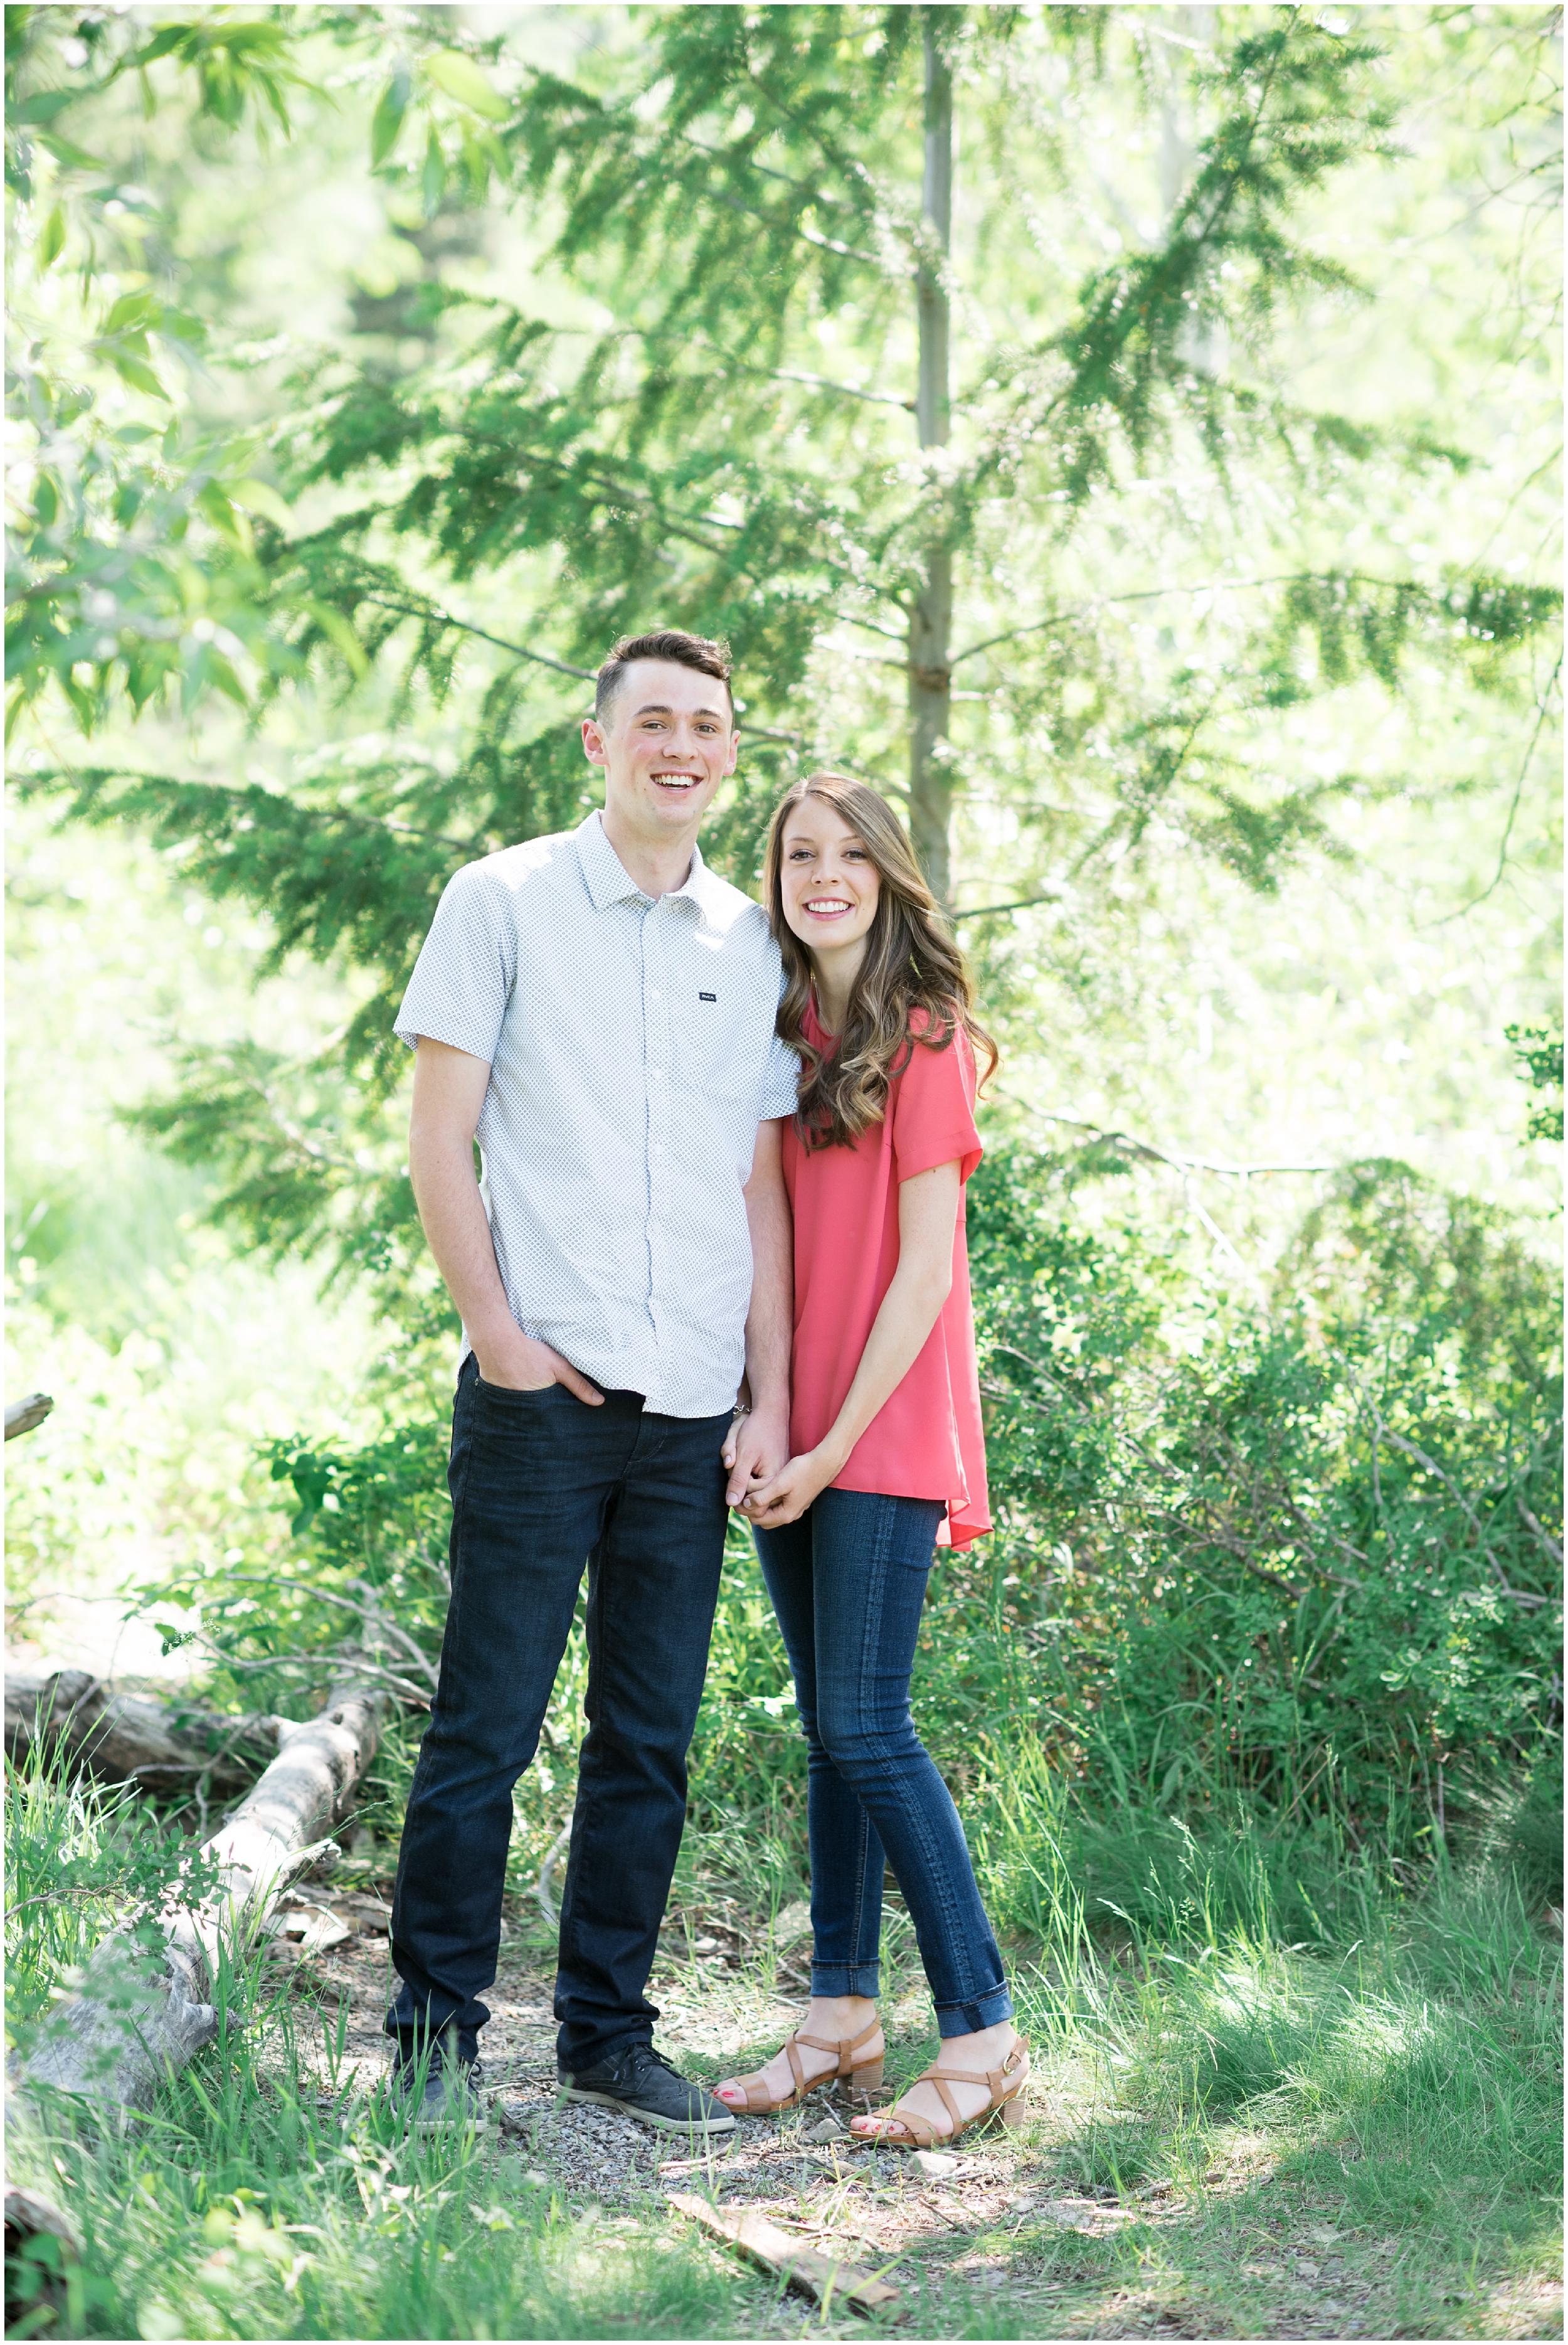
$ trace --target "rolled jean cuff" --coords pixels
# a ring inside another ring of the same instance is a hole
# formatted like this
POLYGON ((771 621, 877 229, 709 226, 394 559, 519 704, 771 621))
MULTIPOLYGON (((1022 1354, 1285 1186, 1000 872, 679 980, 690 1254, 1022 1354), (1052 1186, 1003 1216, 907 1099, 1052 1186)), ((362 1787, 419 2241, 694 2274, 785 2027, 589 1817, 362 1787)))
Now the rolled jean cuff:
POLYGON ((936 2015, 939 2035, 944 2038, 974 2033, 1014 2016, 1014 2004, 1007 1987, 1004 1984, 965 2004, 937 2008, 936 2015))
POLYGON ((875 1998, 880 1995, 880 1962, 857 1964, 823 1963, 813 1960, 811 1983, 814 1997, 855 1996, 875 1998))

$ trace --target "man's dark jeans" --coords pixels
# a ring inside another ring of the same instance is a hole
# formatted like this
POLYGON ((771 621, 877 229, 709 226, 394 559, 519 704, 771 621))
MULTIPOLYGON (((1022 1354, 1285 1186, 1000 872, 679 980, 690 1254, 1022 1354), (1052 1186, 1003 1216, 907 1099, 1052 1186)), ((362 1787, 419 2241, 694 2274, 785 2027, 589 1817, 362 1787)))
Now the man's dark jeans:
POLYGON ((435 1701, 418 1760, 403 1833, 392 1914, 392 1958, 403 1985, 385 2026, 407 2051, 449 2023, 470 2057, 489 2010, 476 1998, 495 1976, 513 1784, 534 1753, 587 1560, 588 1735, 583 1744, 561 1914, 555 2009, 561 2064, 584 2070, 627 2040, 650 2040, 658 2013, 643 1995, 684 1822, 687 1752, 703 1689, 727 1520, 722 1454, 730 1416, 689 1420, 645 1413, 639 1394, 612 1391, 594 1408, 559 1386, 528 1393, 487 1386, 470 1355, 459 1374, 450 1462, 452 1593, 435 1701))

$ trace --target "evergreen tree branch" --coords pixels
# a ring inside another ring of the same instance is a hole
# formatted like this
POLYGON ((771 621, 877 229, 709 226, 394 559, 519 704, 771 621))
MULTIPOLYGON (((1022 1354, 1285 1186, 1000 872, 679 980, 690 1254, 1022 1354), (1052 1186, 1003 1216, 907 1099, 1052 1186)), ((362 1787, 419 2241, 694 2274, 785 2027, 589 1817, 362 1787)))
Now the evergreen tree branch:
POLYGON ((717 345, 709 344, 723 358, 726 367, 767 380, 793 383, 826 391, 835 396, 874 404, 890 406, 913 414, 916 403, 914 400, 862 389, 813 374, 780 369, 755 368, 722 351, 717 345))
POLYGON ((1344 1169, 1336 1162, 1325 1161, 1242 1163, 1192 1155, 1168 1149, 1118 1129, 1108 1129, 1057 1112, 1029 1109, 1041 1122, 1062 1124, 1090 1135, 1093 1145, 1111 1147, 1139 1161, 1163 1164, 1182 1172, 1206 1172, 1227 1177, 1243 1179, 1277 1173, 1310 1174, 1338 1172, 1344 1169))
POLYGON ((295 798, 285 798, 252 785, 239 786, 188 782, 166 775, 146 773, 122 766, 87 767, 38 766, 17 777, 15 786, 22 800, 62 786, 76 792, 70 817, 99 824, 151 818, 166 835, 177 835, 193 813, 196 800, 228 801, 233 809, 233 828, 256 829, 258 801, 309 827, 361 828, 411 840, 449 845, 472 854, 482 842, 477 836, 460 836, 420 827, 390 816, 368 813, 339 805, 317 807, 295 798), (116 782, 125 786, 124 796, 106 801, 102 793, 116 782))
POLYGON ((1510 840, 1522 797, 1522 789, 1549 711, 1552 693, 1561 675, 1564 655, 1560 653, 1553 673, 1538 700, 1536 721, 1517 777, 1502 833, 1496 870, 1487 887, 1463 905, 1424 926, 1431 928, 1445 924, 1476 909, 1490 898, 1501 882, 1507 861, 1510 840))
POLYGON ((365 594, 357 598, 366 604, 408 616, 434 622, 440 625, 470 634, 519 658, 530 661, 568 676, 595 682, 598 671, 567 663, 528 646, 503 638, 433 604, 420 604, 410 602, 398 602, 382 595, 365 594))
MULTIPOLYGON (((880 256, 852 246, 839 239, 829 237, 796 220, 787 231, 793 238, 836 257, 855 261, 886 274, 886 265, 880 256)), ((708 199, 742 217, 755 219, 776 234, 777 224, 755 207, 727 192, 708 190, 708 199)))
POLYGON ((1045 902, 1060 900, 1066 890, 1061 888, 1052 888, 1036 895, 1008 902, 966 909, 954 908, 946 914, 949 923, 966 919, 978 919, 1034 907, 1045 902))
POLYGON ((984 638, 954 655, 951 664, 954 667, 1003 644, 1020 640, 1103 609, 1140 603, 1174 594, 1191 594, 1214 590, 1237 591, 1286 583, 1300 576, 1320 574, 1292 573, 1249 580, 1222 578, 1207 580, 1189 585, 1174 584, 1095 598, 1089 603, 1056 610, 1040 620, 984 638))
POLYGON ((1415 581, 1347 571, 1278 573, 1255 578, 1219 577, 1101 597, 1057 610, 1041 620, 981 640, 953 655, 953 666, 1001 645, 1085 619, 1097 611, 1168 596, 1209 592, 1241 593, 1275 586, 1323 589, 1333 594, 1347 586, 1357 586, 1397 598, 1409 614, 1462 621, 1466 636, 1473 640, 1519 641, 1548 620, 1558 601, 1552 590, 1516 586, 1512 581, 1486 578, 1460 581, 1444 595, 1415 581), (1462 602, 1460 598, 1460 584, 1467 585, 1462 602))
MULTIPOLYGON (((359 600, 371 605, 470 634, 506 653, 572 676, 595 683, 598 671, 568 664, 535 649, 509 641, 433 604, 399 603, 377 594, 364 594, 359 600)), ((798 742, 803 736, 799 731, 765 727, 743 716, 736 719, 742 730, 758 736, 787 743, 798 742)))
POLYGON ((570 264, 580 248, 602 235, 611 206, 633 208, 641 197, 667 204, 674 177, 677 191, 756 222, 773 240, 804 242, 825 253, 887 273, 885 258, 810 227, 800 214, 819 206, 865 216, 865 209, 810 183, 756 162, 752 154, 708 147, 682 124, 661 121, 656 133, 645 132, 625 108, 612 112, 579 86, 548 75, 535 76, 536 102, 513 134, 532 146, 535 178, 541 180, 564 162, 572 189, 568 219, 553 249, 557 258, 570 264), (740 191, 745 175, 754 174, 787 188, 798 201, 793 211, 770 211, 740 191), (691 179, 670 151, 673 138, 703 169, 701 179, 691 179), (570 102, 578 117, 563 140, 560 114, 562 101, 570 102), (725 173, 730 186, 713 188, 711 174, 715 164, 725 173))

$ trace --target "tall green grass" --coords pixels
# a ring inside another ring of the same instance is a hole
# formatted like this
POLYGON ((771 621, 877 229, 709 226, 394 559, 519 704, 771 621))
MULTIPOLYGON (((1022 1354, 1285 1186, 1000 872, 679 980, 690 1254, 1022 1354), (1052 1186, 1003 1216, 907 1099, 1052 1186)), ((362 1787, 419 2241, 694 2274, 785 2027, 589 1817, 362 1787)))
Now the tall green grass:
MULTIPOLYGON (((1264 2144, 1275 2182, 1339 2209, 1334 2220, 1394 2235, 1404 2272, 1401 2333, 1440 2335, 1458 2257, 1472 2279, 1536 2267, 1552 2230, 1561 2155, 1560 1959, 1512 1874, 1435 1865, 1419 1897, 1351 1863, 1309 1944, 1281 1927, 1281 1853, 1239 1830, 1222 1867, 1190 1833, 1172 1856, 1165 1819, 1127 1817, 1114 1864, 1110 1824, 1091 1822, 1030 1743, 1027 1775, 999 1742, 980 1755, 969 1823, 988 1897, 1007 1919, 1020 2022, 1035 2041, 1037 2127, 1023 2155, 1058 2188, 1143 2203, 1185 2194, 1189 2265, 1180 2284, 1207 2289, 1216 2320, 1229 2299, 1205 2188, 1243 2143, 1264 2144), (1129 1888, 1122 1900, 1090 1896, 1080 1853, 1089 1844, 1129 1888)), ((375 2093, 343 2089, 341 2024, 269 1980, 260 1963, 229 1983, 223 2039, 166 2089, 151 2119, 91 2132, 60 2104, 10 2129, 12 2176, 66 2207, 83 2241, 79 2263, 38 2239, 8 2267, 9 2334, 158 2338, 733 2337, 789 2327, 768 2284, 723 2265, 651 2198, 612 2215, 564 2194, 496 2142, 458 2150, 404 2138, 375 2093)), ((188 1843, 123 1794, 68 1782, 37 1761, 7 1786, 9 2032, 23 2043, 136 1883, 167 1876, 188 1843), (82 1893, 39 1896, 39 1882, 82 1893)), ((754 2011, 772 1994, 767 1915, 794 1879, 787 1833, 771 1853, 741 1830, 755 1803, 733 1811, 730 1829, 688 1838, 689 1894, 730 1896, 744 1927, 754 2011)), ((1148 2251, 1148 2234, 1069 2243, 1025 2226, 1007 2236, 1027 2267, 1114 2292, 1148 2251)), ((1023 2317, 953 2283, 934 2294, 918 2259, 908 2273, 916 2335, 999 2336, 1032 2333, 1023 2317)), ((897 2008, 917 1969, 906 1929, 889 1934, 897 2008)), ((895 2040, 895 2065, 913 2071, 935 2046, 919 2032, 895 2040)), ((689 1989, 722 1999, 722 1980, 689 1989)))
MULTIPOLYGON (((125 2337, 599 2337, 630 2326, 647 2337, 728 2334, 742 2318, 744 2287, 648 2210, 644 2218, 612 2229, 590 2205, 569 2207, 522 2158, 408 2138, 376 2095, 333 2096, 344 2040, 337 2019, 310 2013, 256 1960, 220 1985, 226 2023, 218 2043, 166 2087, 152 2117, 96 2127, 59 2096, 14 2106, 8 2135, 11 2176, 64 2208, 82 2241, 80 2261, 43 2236, 7 2263, 7 2334, 125 2337)), ((189 1844, 131 1795, 71 1781, 37 1757, 7 1776, 7 2035, 24 2046, 56 1995, 71 1988, 90 1950, 133 1899, 172 1873, 189 1844)))

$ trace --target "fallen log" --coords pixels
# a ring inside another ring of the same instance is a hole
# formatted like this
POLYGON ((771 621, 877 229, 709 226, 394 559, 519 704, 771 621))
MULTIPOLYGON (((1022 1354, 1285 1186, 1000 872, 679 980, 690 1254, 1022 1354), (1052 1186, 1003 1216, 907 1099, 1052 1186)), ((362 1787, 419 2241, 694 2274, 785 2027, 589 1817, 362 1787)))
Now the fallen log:
POLYGON ((217 2037, 220 2022, 216 2002, 228 1961, 237 1964, 291 1877, 323 1852, 375 1750, 389 1696, 349 1680, 331 1689, 322 1713, 305 1722, 288 1724, 278 1753, 247 1797, 197 1853, 219 1866, 219 1887, 193 1907, 180 1904, 177 1890, 155 1918, 162 1943, 149 1952, 129 1923, 103 1944, 90 1960, 79 1995, 59 2005, 44 2024, 16 2077, 19 2091, 41 2087, 79 2096, 101 2106, 148 2110, 160 2084, 217 2037))
POLYGON ((8 2258, 17 2254, 27 2238, 42 2235, 53 2236, 74 2259, 81 2259, 81 2242, 69 2218, 54 2201, 6 2182, 5 2191, 5 2254, 8 2258))
POLYGON ((785 2233, 758 2208, 723 2208, 693 2195, 672 2193, 668 2201, 713 2236, 738 2249, 754 2264, 824 2305, 824 2320, 835 2306, 844 2302, 865 2316, 877 2315, 895 2324, 908 2318, 909 2309, 894 2289, 852 2264, 839 2260, 785 2233))
POLYGON ((144 1694, 125 1692, 83 1670, 66 1670, 46 1674, 8 1672, 5 1690, 5 1749, 15 1764, 36 1746, 50 1753, 63 1751, 71 1764, 84 1766, 101 1782, 132 1782, 147 1791, 168 1794, 200 1784, 204 1793, 220 1800, 239 1797, 277 1753, 291 1722, 271 1714, 224 1715, 176 1700, 159 1703, 144 1694))
POLYGON ((8 2335, 25 2333, 37 2335, 52 2326, 66 2334, 71 2306, 70 2289, 65 2282, 66 2265, 80 2266, 83 2244, 71 2219, 52 2199, 12 2184, 7 2178, 5 2193, 5 2317, 8 2335))
POLYGON ((38 1392, 27 1396, 20 1401, 6 1405, 5 1412, 5 1440, 8 1441, 35 1428, 51 1412, 55 1405, 52 1396, 38 1392))

